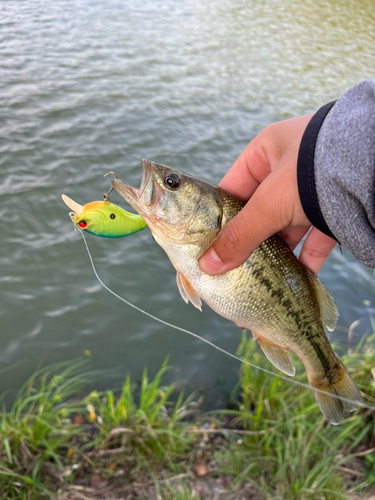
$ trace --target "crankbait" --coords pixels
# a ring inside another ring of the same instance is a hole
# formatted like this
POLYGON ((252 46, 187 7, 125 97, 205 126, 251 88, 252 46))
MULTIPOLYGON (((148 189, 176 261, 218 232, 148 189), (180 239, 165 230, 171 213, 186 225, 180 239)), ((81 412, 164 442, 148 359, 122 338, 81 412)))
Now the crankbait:
POLYGON ((103 201, 94 201, 82 206, 67 196, 63 194, 62 198, 65 203, 72 211, 69 215, 74 224, 83 230, 91 234, 98 236, 110 238, 121 238, 135 233, 145 228, 147 223, 137 214, 133 214, 110 202, 106 194, 103 201))

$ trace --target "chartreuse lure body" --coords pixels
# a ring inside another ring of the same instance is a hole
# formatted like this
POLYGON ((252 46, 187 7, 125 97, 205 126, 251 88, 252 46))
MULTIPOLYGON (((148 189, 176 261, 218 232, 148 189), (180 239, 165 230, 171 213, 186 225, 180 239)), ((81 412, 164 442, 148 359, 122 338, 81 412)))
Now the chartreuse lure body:
POLYGON ((62 198, 66 205, 73 211, 69 214, 73 223, 81 229, 91 234, 98 236, 110 238, 121 238, 135 233, 145 228, 147 223, 137 214, 133 214, 114 204, 108 200, 102 201, 95 201, 88 203, 84 206, 80 205, 63 193, 62 198))

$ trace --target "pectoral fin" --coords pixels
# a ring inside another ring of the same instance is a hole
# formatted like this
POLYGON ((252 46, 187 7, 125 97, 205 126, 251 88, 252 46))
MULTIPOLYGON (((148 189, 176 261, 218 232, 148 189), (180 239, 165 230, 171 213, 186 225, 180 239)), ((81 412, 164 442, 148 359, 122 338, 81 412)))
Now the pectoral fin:
POLYGON ((261 338, 256 337, 259 345, 267 358, 274 366, 286 374, 292 376, 295 374, 295 368, 291 356, 289 352, 274 345, 269 343, 261 338))
POLYGON ((315 274, 309 271, 309 277, 315 293, 319 306, 321 321, 326 327, 329 331, 333 331, 336 325, 338 317, 338 312, 337 307, 331 295, 325 286, 315 274))
POLYGON ((201 299, 190 284, 182 273, 177 272, 176 281, 181 295, 184 301, 187 303, 190 301, 195 307, 201 311, 201 306, 202 304, 201 299))

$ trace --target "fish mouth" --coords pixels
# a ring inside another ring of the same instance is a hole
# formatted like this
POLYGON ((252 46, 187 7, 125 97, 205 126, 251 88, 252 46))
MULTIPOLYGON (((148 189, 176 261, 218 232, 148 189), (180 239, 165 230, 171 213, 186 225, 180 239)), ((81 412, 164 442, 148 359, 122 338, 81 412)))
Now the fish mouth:
POLYGON ((112 181, 112 187, 142 216, 147 217, 147 213, 150 213, 152 208, 158 204, 163 194, 163 192, 154 174, 157 169, 157 165, 151 161, 143 159, 142 161, 143 171, 143 177, 139 188, 129 185, 117 178, 112 181))

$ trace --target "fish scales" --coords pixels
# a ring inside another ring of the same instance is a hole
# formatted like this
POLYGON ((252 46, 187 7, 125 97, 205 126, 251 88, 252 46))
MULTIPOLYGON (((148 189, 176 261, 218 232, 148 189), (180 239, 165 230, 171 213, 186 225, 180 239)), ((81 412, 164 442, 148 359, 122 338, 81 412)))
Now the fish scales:
POLYGON ((297 293, 312 295, 307 286, 302 286, 310 283, 302 283, 304 276, 300 274, 296 276, 291 273, 288 267, 281 268, 285 275, 285 280, 271 278, 280 278, 280 269, 275 261, 274 266, 270 267, 268 257, 276 252, 273 247, 278 247, 277 238, 272 239, 263 244, 243 266, 221 276, 209 276, 200 271, 197 261, 200 250, 199 246, 188 245, 180 246, 167 245, 156 236, 156 241, 164 248, 169 256, 174 267, 185 276, 189 276, 192 286, 207 304, 215 311, 220 311, 221 315, 241 326, 256 332, 260 330, 263 335, 272 340, 281 347, 289 349, 288 335, 293 337, 296 332, 301 332, 310 339, 318 337, 318 340, 306 345, 302 341, 300 349, 319 348, 319 331, 316 331, 316 323, 319 319, 319 313, 315 298, 309 301, 310 307, 304 309, 299 303, 297 293))
POLYGON ((216 186, 168 167, 143 160, 144 174, 140 190, 128 185, 117 179, 112 182, 113 187, 136 209, 150 228, 157 243, 164 249, 177 272, 177 281, 182 297, 200 308, 202 300, 217 313, 242 327, 250 329, 269 360, 278 368, 291 376, 295 372, 289 350, 298 356, 304 365, 315 397, 323 413, 332 423, 337 424, 351 411, 355 410, 361 402, 361 395, 342 363, 333 351, 324 330, 322 318, 329 327, 334 327, 337 317, 337 309, 329 293, 315 275, 299 262, 280 235, 275 235, 267 240, 238 268, 217 276, 209 276, 200 270, 198 260, 225 224, 243 208, 243 203, 216 186), (336 399, 331 395, 346 398, 351 401, 336 399))

